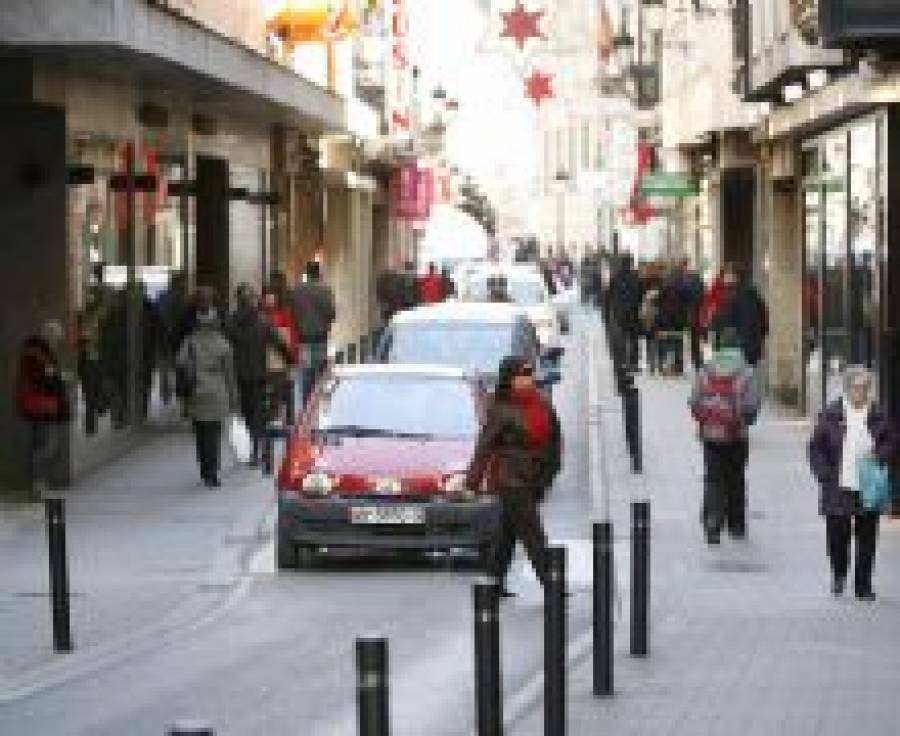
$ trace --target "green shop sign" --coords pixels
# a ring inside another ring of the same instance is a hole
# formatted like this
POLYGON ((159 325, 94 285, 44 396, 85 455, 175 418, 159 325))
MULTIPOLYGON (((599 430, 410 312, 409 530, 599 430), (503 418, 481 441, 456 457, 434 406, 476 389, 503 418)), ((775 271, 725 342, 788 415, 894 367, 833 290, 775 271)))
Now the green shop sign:
POLYGON ((641 196, 659 196, 678 197, 691 196, 697 194, 699 190, 697 181, 690 173, 662 172, 648 172, 642 177, 639 189, 641 196))

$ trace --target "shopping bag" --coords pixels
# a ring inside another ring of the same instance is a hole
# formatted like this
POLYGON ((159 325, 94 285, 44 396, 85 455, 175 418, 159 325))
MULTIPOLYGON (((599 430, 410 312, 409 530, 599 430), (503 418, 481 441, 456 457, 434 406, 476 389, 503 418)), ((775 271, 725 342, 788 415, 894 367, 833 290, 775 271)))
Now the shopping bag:
POLYGON ((872 457, 864 457, 857 462, 857 469, 861 502, 864 508, 869 511, 882 511, 887 504, 890 494, 890 482, 887 468, 872 457))
POLYGON ((252 440, 248 429, 245 423, 239 417, 233 417, 231 422, 229 436, 230 445, 237 461, 241 463, 246 463, 250 460, 252 448, 252 440))

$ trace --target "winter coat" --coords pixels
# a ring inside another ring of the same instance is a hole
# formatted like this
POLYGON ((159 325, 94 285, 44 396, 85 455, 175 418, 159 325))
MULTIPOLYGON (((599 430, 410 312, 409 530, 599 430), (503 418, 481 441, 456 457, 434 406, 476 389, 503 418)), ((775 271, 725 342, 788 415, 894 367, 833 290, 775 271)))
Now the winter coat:
POLYGON ((485 423, 481 430, 467 475, 468 488, 480 489, 483 479, 487 479, 487 488, 492 492, 526 492, 534 494, 538 500, 542 499, 561 466, 562 448, 562 438, 559 420, 551 404, 547 403, 551 420, 550 439, 540 447, 529 446, 523 411, 511 402, 494 399, 490 405, 485 423))
POLYGON ((655 327, 656 331, 669 332, 680 332, 686 329, 688 322, 688 311, 685 296, 680 278, 673 277, 665 280, 659 293, 655 327))
MULTIPOLYGON (((854 496, 839 487, 839 483, 846 426, 846 420, 843 399, 838 399, 826 407, 820 414, 807 448, 810 468, 820 487, 820 514, 831 516, 851 516, 854 511, 854 496)), ((882 407, 873 404, 870 410, 867 423, 874 444, 876 459, 890 467, 896 460, 897 440, 894 427, 882 407)))
POLYGON ((177 364, 184 366, 193 361, 195 381, 193 390, 185 401, 186 416, 196 421, 207 422, 222 421, 230 415, 239 413, 233 349, 217 324, 198 320, 197 328, 184 340, 177 357, 177 364))
POLYGON ((739 398, 740 410, 743 421, 740 435, 746 439, 749 427, 755 423, 762 404, 762 396, 757 378, 753 369, 747 362, 739 349, 725 349, 716 352, 696 377, 691 395, 688 402, 691 409, 695 413, 700 401, 703 386, 710 376, 737 376, 739 385, 742 389, 739 398))
POLYGON ((609 308, 612 319, 624 330, 635 332, 639 330, 639 312, 642 298, 643 290, 639 275, 634 269, 620 269, 610 281, 608 293, 609 308))
POLYGON ((752 365, 757 364, 762 356, 763 343, 769 331, 768 312, 766 306, 758 292, 752 285, 745 285, 737 290, 733 295, 725 300, 710 324, 710 329, 719 336, 728 328, 732 328, 736 331, 740 345, 748 362, 752 365))
POLYGON ((236 377, 242 381, 263 381, 267 376, 267 353, 269 349, 278 350, 286 363, 292 362, 292 357, 289 346, 284 344, 272 325, 267 320, 264 314, 253 308, 239 307, 230 318, 227 332, 233 348, 236 377))
POLYGON ((322 343, 327 342, 328 335, 336 316, 335 300, 331 289, 326 285, 320 282, 308 282, 299 284, 293 292, 293 310, 295 323, 303 343, 322 343))
POLYGON ((42 338, 34 336, 25 340, 20 350, 15 392, 16 407, 19 417, 27 421, 48 423, 65 422, 71 418, 71 410, 65 384, 61 376, 59 363, 50 345, 42 338))

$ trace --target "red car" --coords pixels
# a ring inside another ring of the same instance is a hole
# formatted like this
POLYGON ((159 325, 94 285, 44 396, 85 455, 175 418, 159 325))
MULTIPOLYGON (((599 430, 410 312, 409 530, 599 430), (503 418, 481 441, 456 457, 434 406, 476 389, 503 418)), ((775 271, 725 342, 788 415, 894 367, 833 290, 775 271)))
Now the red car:
POLYGON ((465 488, 465 475, 485 412, 486 395, 478 382, 454 367, 374 364, 338 367, 320 382, 289 442, 277 479, 278 503, 276 558, 279 569, 309 565, 323 549, 386 550, 442 550, 468 547, 483 555, 499 530, 500 512, 495 496, 465 488))

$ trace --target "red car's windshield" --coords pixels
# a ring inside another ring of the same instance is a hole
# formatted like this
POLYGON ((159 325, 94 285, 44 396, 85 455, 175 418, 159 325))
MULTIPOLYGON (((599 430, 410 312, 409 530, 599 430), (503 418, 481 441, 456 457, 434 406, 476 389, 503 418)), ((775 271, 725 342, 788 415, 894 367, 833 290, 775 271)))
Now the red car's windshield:
POLYGON ((449 439, 474 437, 478 430, 478 419, 472 388, 466 381, 454 378, 390 375, 347 376, 327 383, 323 387, 312 429, 322 433, 343 434, 428 437, 449 439))

